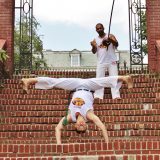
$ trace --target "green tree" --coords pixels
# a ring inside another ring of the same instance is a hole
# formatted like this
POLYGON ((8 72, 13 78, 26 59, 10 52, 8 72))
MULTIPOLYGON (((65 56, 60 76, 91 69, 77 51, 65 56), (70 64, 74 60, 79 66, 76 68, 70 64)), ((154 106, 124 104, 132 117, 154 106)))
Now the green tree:
POLYGON ((142 46, 142 51, 145 56, 148 52, 147 41, 147 31, 146 16, 146 12, 142 10, 141 13, 141 32, 142 46))
POLYGON ((5 50, 1 49, 0 50, 0 62, 4 63, 7 59, 8 57, 9 59, 9 57, 6 52, 5 50))
MULTIPOLYGON (((20 54, 20 47, 18 46, 21 46, 21 51, 27 56, 29 55, 31 44, 31 39, 30 41, 31 36, 29 35, 28 34, 29 26, 30 28, 28 20, 27 21, 26 17, 23 17, 22 20, 21 24, 21 28, 23 28, 23 33, 20 34, 20 21, 16 22, 15 30, 14 35, 14 45, 15 59, 14 57, 15 67, 17 69, 19 69, 20 59, 21 55, 20 54), (20 36, 24 38, 23 39, 20 43, 20 36)), ((32 23, 32 69, 36 69, 40 67, 47 67, 47 65, 44 59, 43 58, 43 43, 40 37, 37 32, 40 25, 38 21, 33 16, 32 23)))
POLYGON ((8 56, 6 51, 2 49, 0 49, 0 88, 3 88, 4 87, 2 81, 2 79, 6 78, 10 78, 9 72, 6 68, 6 63, 5 65, 6 60, 10 57, 8 56))
POLYGON ((141 18, 138 18, 139 27, 135 28, 136 33, 137 32, 139 40, 140 40, 142 41, 142 47, 141 44, 138 45, 139 48, 143 47, 142 48, 142 52, 144 57, 147 53, 148 55, 147 40, 147 32, 146 17, 146 12, 142 10, 138 12, 138 16, 141 18))

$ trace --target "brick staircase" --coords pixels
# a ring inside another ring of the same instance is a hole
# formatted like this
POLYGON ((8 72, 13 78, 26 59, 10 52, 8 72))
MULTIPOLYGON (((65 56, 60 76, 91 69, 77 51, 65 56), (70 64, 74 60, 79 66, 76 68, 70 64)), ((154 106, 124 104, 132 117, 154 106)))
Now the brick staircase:
MULTIPOLYGON (((127 89, 126 84, 123 84, 121 91, 122 100, 112 100, 109 87, 105 89, 105 100, 100 100, 96 99, 94 105, 95 112, 106 125, 110 140, 108 144, 104 142, 101 131, 92 123, 88 122, 88 129, 86 133, 81 134, 75 133, 73 124, 67 126, 65 131, 62 132, 62 145, 56 145, 55 134, 55 127, 61 118, 66 114, 65 109, 68 103, 68 99, 69 91, 65 91, 60 89, 44 90, 35 90, 33 85, 30 88, 30 94, 27 95, 22 93, 21 85, 18 83, 20 78, 29 76, 44 75, 58 77, 80 77, 84 78, 96 76, 94 71, 87 72, 77 71, 73 72, 69 71, 56 71, 52 72, 46 71, 38 71, 33 73, 35 74, 14 76, 13 78, 4 81, 4 88, 0 90, 0 160, 34 160, 71 159, 75 160, 80 159, 113 160, 160 160, 160 82, 160 78, 153 74, 137 74, 133 76, 134 88, 129 90, 127 89)), ((119 74, 125 74, 123 71, 119 74)))

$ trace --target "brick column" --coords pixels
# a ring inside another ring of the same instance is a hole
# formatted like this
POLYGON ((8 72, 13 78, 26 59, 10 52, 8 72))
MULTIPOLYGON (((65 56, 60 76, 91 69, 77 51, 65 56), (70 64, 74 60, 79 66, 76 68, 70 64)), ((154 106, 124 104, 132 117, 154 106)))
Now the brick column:
POLYGON ((156 41, 159 40, 160 40, 160 0, 146 0, 147 12, 147 29, 148 45, 148 49, 149 69, 152 71, 156 72, 160 72, 160 64, 159 59, 160 61, 160 55, 157 51, 156 46, 156 41))
POLYGON ((15 0, 0 0, 0 39, 2 39, 6 40, 6 49, 8 54, 10 58, 8 59, 6 63, 6 68, 10 71, 8 72, 13 73, 14 63, 14 32, 14 16, 15 8, 14 10, 15 4, 15 0))

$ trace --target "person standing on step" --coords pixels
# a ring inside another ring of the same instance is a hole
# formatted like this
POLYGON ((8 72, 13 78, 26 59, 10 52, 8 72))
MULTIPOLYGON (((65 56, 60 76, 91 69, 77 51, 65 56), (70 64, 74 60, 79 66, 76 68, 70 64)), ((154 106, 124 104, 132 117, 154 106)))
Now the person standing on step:
MULTIPOLYGON (((109 38, 108 35, 104 32, 104 28, 103 24, 99 23, 96 26, 96 32, 98 33, 98 37, 91 41, 92 51, 93 54, 97 54, 97 62, 96 77, 105 77, 105 71, 108 70, 109 74, 109 76, 118 76, 117 57, 115 53, 115 50, 118 46, 118 42, 114 35, 110 34, 109 33, 109 38)), ((120 92, 119 90, 121 86, 121 83, 119 83, 115 88, 111 88, 111 92, 113 100, 114 99, 121 99, 120 96, 120 92)), ((104 88, 95 91, 94 96, 96 98, 98 98, 103 99, 104 95, 104 88)))
POLYGON ((93 109, 93 104, 94 100, 93 93, 95 90, 100 89, 104 87, 116 87, 116 86, 119 82, 123 82, 127 83, 129 89, 133 87, 132 77, 128 76, 109 76, 111 77, 92 78, 88 79, 76 78, 53 78, 47 77, 27 78, 23 78, 21 81, 23 85, 23 90, 25 93, 29 93, 29 92, 28 88, 30 84, 35 84, 35 88, 38 89, 50 89, 54 87, 56 88, 60 88, 65 90, 69 90, 73 91, 74 90, 71 101, 68 107, 68 112, 65 117, 63 117, 55 128, 57 144, 61 144, 61 132, 64 127, 67 123, 75 122, 75 128, 77 132, 85 132, 87 128, 86 121, 91 121, 96 125, 99 127, 102 132, 105 142, 108 142, 108 137, 107 130, 105 126, 101 121, 98 116, 95 115, 93 109))

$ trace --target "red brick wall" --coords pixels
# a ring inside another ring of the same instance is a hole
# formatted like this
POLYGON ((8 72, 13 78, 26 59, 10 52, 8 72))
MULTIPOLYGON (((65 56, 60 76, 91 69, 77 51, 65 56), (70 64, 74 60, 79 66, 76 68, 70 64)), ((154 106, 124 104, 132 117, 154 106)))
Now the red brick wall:
POLYGON ((8 59, 7 64, 7 70, 8 68, 11 74, 13 71, 13 55, 14 57, 13 52, 14 54, 13 49, 13 45, 14 39, 13 41, 14 27, 14 10, 15 0, 0 0, 0 39, 5 39, 7 43, 6 46, 7 52, 10 58, 8 59))
POLYGON ((157 51, 156 53, 156 40, 160 40, 160 0, 146 0, 147 8, 147 27, 148 45, 148 53, 149 65, 149 69, 152 71, 156 71, 160 72, 160 62, 157 60, 160 59, 160 53, 159 55, 157 51))

